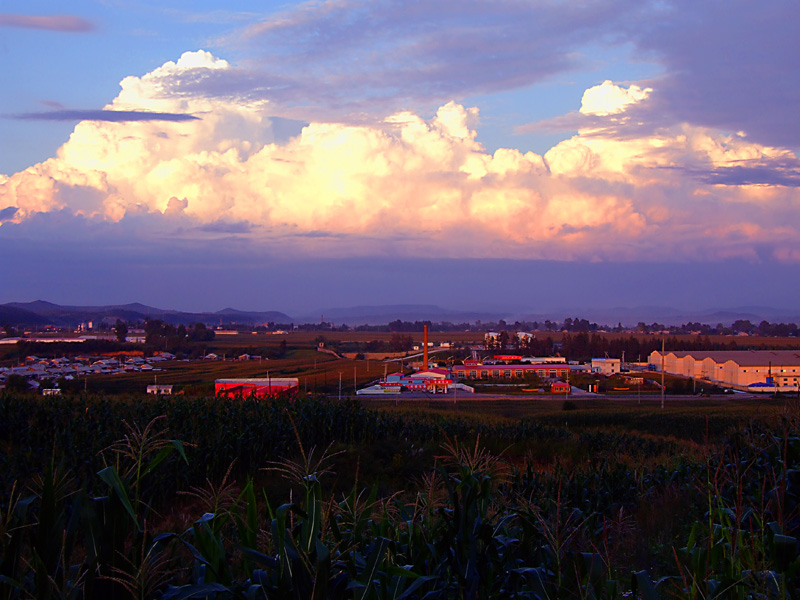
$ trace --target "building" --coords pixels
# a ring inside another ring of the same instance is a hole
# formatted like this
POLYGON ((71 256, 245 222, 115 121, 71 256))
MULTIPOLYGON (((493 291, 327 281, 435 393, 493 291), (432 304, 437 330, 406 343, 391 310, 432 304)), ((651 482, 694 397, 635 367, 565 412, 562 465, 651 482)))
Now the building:
POLYGON ((548 357, 522 357, 521 362, 536 364, 558 364, 562 363, 566 365, 567 361, 565 357, 557 356, 552 356, 548 357))
POLYGON ((252 397, 257 399, 274 397, 285 394, 294 395, 299 389, 299 378, 271 378, 253 378, 219 379, 215 381, 215 394, 219 396, 248 398, 252 397))
POLYGON ((566 378, 571 370, 570 365, 557 363, 553 364, 512 364, 514 365, 477 363, 477 361, 468 360, 462 365, 455 365, 452 369, 453 376, 462 379, 510 379, 517 378, 521 379, 531 375, 536 375, 541 378, 566 378))
POLYGON ((448 393, 449 389, 453 382, 447 369, 433 368, 408 375, 404 375, 401 373, 394 373, 386 376, 385 381, 381 382, 380 386, 385 393, 398 393, 404 389, 419 391, 424 391, 435 394, 438 393, 448 393))
POLYGON ((147 394, 156 395, 172 395, 173 391, 173 385, 155 385, 148 385, 146 390, 147 394))
POLYGON ((591 365, 591 369, 593 373, 598 373, 607 376, 612 376, 621 373, 621 360, 616 358, 592 358, 591 365))
POLYGON ((705 380, 718 385, 745 390, 782 391, 800 391, 800 351, 794 350, 775 351, 761 350, 744 350, 740 351, 683 351, 665 352, 663 356, 659 351, 652 352, 648 358, 651 369, 658 371, 663 367, 665 373, 705 380))
POLYGON ((493 360, 507 364, 522 362, 522 355, 514 354, 493 354, 493 360))

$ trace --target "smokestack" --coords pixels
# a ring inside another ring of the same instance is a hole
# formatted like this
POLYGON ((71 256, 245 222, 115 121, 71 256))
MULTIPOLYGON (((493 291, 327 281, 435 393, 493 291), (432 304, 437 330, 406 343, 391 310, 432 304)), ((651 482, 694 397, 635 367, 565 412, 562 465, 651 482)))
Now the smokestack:
POLYGON ((428 326, 424 324, 424 338, 423 361, 423 371, 427 371, 429 367, 428 366, 428 326))

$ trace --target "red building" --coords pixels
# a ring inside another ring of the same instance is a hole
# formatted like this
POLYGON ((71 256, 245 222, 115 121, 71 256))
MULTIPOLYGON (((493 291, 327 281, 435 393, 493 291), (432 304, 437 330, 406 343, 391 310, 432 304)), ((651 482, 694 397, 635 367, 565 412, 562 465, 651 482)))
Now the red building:
POLYGON ((236 379, 219 379, 215 381, 215 394, 219 396, 249 398, 269 398, 284 394, 295 394, 299 388, 299 380, 295 378, 240 378, 236 379))
POLYGON ((551 384, 550 389, 551 393, 557 393, 570 394, 571 390, 571 386, 567 383, 558 381, 551 384))
POLYGON ((385 381, 380 384, 384 391, 389 392, 399 392, 403 389, 416 390, 421 390, 433 393, 447 393, 453 382, 447 369, 433 368, 425 371, 421 371, 410 375, 404 375, 401 373, 394 373, 387 376, 385 381))

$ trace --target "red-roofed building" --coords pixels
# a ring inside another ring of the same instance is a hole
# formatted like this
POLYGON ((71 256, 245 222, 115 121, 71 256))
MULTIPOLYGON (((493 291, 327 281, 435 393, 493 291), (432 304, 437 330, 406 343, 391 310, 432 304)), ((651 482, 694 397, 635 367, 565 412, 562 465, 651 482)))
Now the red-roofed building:
POLYGON ((300 381, 296 378, 239 378, 237 379, 219 379, 215 381, 215 392, 216 396, 230 397, 253 398, 257 399, 275 397, 284 394, 292 395, 298 392, 300 381))

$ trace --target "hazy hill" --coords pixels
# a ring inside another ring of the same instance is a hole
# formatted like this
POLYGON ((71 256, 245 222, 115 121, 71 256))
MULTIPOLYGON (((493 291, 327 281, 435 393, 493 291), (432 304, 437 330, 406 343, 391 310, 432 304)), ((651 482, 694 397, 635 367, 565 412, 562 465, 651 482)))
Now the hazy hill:
POLYGON ((290 323, 293 319, 284 313, 275 311, 253 312, 240 311, 230 308, 216 312, 195 313, 161 309, 138 303, 119 305, 87 306, 72 306, 60 305, 45 301, 39 300, 22 304, 17 302, 0 305, 0 316, 4 316, 5 320, 0 319, 0 323, 7 322, 12 325, 41 325, 50 324, 60 326, 75 326, 86 321, 115 321, 119 319, 130 322, 144 321, 146 319, 159 319, 175 325, 199 322, 210 324, 228 323, 255 324, 266 322, 290 323))
POLYGON ((44 325, 48 323, 48 319, 34 312, 19 308, 14 306, 4 305, 0 305, 0 326, 10 325, 11 326, 21 326, 44 325))

